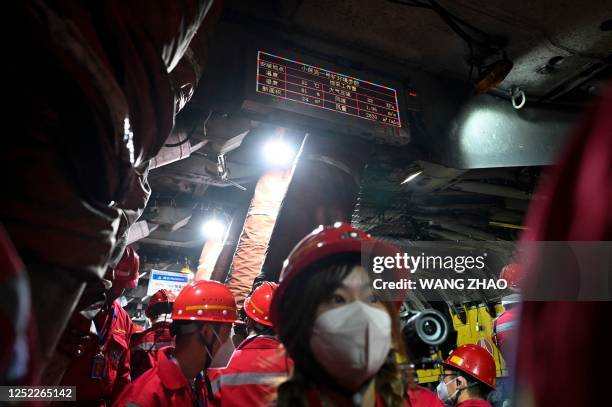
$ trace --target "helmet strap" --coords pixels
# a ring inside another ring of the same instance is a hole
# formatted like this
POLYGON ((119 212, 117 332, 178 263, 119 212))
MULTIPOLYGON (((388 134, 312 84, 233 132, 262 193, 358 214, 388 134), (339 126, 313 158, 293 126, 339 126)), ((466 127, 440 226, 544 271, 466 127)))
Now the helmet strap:
POLYGON ((222 343, 214 326, 210 326, 214 336, 211 342, 207 342, 204 336, 201 332, 201 329, 198 333, 200 342, 204 347, 208 357, 205 365, 205 369, 209 369, 208 368, 212 362, 213 358, 213 350, 215 341, 222 343))
POLYGON ((466 382, 466 383, 464 387, 458 388, 457 389, 454 393, 454 394, 449 397, 449 402, 450 400, 453 405, 457 404, 460 395, 462 391, 466 390, 467 391, 470 387, 474 387, 478 384, 476 383, 469 384, 464 376, 459 375, 456 379, 463 378, 466 382))

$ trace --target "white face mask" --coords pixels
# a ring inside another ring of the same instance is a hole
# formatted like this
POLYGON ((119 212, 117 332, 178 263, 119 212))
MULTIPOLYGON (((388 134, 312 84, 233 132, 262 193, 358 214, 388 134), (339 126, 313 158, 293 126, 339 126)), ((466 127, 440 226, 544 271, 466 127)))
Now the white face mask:
POLYGON ((214 358, 214 356, 218 353, 220 348, 219 347, 213 355, 212 350, 213 348, 214 350, 215 343, 219 343, 221 346, 223 343, 215 329, 212 329, 213 334, 215 338, 212 344, 208 345, 209 344, 205 344, 205 349, 209 359, 209 363, 211 363, 214 358))
MULTIPOLYGON (((445 382, 441 381, 438 385, 436 389, 436 392, 438 397, 443 403, 448 404, 454 404, 453 400, 452 400, 459 390, 458 388, 456 391, 452 394, 454 395, 449 395, 447 385, 445 382)), ((457 380, 457 377, 449 382, 450 383, 457 380)))
POLYGON ((232 338, 234 335, 233 327, 232 330, 228 338, 220 347, 215 354, 212 360, 210 367, 213 368, 220 368, 227 367, 230 358, 235 350, 235 347, 232 338))
POLYGON ((334 379, 340 385, 354 391, 376 374, 387 358, 391 345, 391 320, 389 314, 384 310, 378 309, 360 301, 357 301, 326 311, 319 315, 315 321, 310 342, 311 349, 316 360, 334 379))

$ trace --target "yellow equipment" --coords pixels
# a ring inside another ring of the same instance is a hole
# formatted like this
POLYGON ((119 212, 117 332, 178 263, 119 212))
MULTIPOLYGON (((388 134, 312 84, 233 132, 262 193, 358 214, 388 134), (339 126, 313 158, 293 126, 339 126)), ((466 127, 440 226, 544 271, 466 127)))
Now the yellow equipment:
MULTIPOLYGON (((506 364, 498 348, 492 343, 491 338, 494 318, 488 313, 487 308, 483 303, 478 305, 469 307, 465 306, 461 309, 465 312, 465 322, 451 309, 449 309, 452 317, 452 323, 454 328, 457 332, 457 347, 466 344, 477 344, 484 347, 489 350, 492 354, 496 363, 497 377, 507 376, 506 364)), ((430 369, 416 369, 417 379, 420 384, 434 382, 438 380, 439 376, 442 372, 439 367, 430 369)), ((441 360, 448 355, 442 355, 440 351, 430 356, 433 358, 441 360)), ((495 309, 498 315, 504 311, 502 304, 496 304, 495 309)))

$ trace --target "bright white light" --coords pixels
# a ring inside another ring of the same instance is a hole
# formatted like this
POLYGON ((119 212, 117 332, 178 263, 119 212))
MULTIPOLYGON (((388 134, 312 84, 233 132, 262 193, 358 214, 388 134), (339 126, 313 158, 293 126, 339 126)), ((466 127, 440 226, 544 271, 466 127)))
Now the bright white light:
POLYGON ((202 226, 202 232, 204 236, 208 239, 215 240, 220 240, 224 237, 226 230, 226 226, 223 222, 216 218, 212 218, 204 222, 202 226))
POLYGON ((409 182, 414 179, 418 176, 423 173, 423 170, 419 170, 417 171, 416 171, 407 176, 401 183, 401 185, 402 185, 409 182))
POLYGON ((294 149, 289 145, 281 140, 276 139, 268 142, 264 145, 263 151, 264 155, 268 161, 274 164, 281 165, 286 165, 290 163, 293 159, 295 155, 294 149))

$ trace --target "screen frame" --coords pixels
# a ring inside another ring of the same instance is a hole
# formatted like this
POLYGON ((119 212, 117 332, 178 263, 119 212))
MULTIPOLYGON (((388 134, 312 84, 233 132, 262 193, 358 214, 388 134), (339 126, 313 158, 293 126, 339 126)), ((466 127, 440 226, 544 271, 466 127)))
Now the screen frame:
POLYGON ((249 45, 247 53, 245 75, 245 94, 242 111, 262 121, 268 122, 310 130, 322 130, 354 136, 355 135, 387 144, 400 145, 408 144, 410 140, 410 132, 403 85, 398 81, 368 72, 349 68, 340 67, 335 64, 310 55, 287 49, 267 43, 258 43, 249 45), (260 93, 256 91, 257 81, 258 55, 259 50, 264 52, 317 67, 343 75, 391 88, 396 91, 396 95, 401 126, 399 127, 312 106, 294 101, 260 93))

